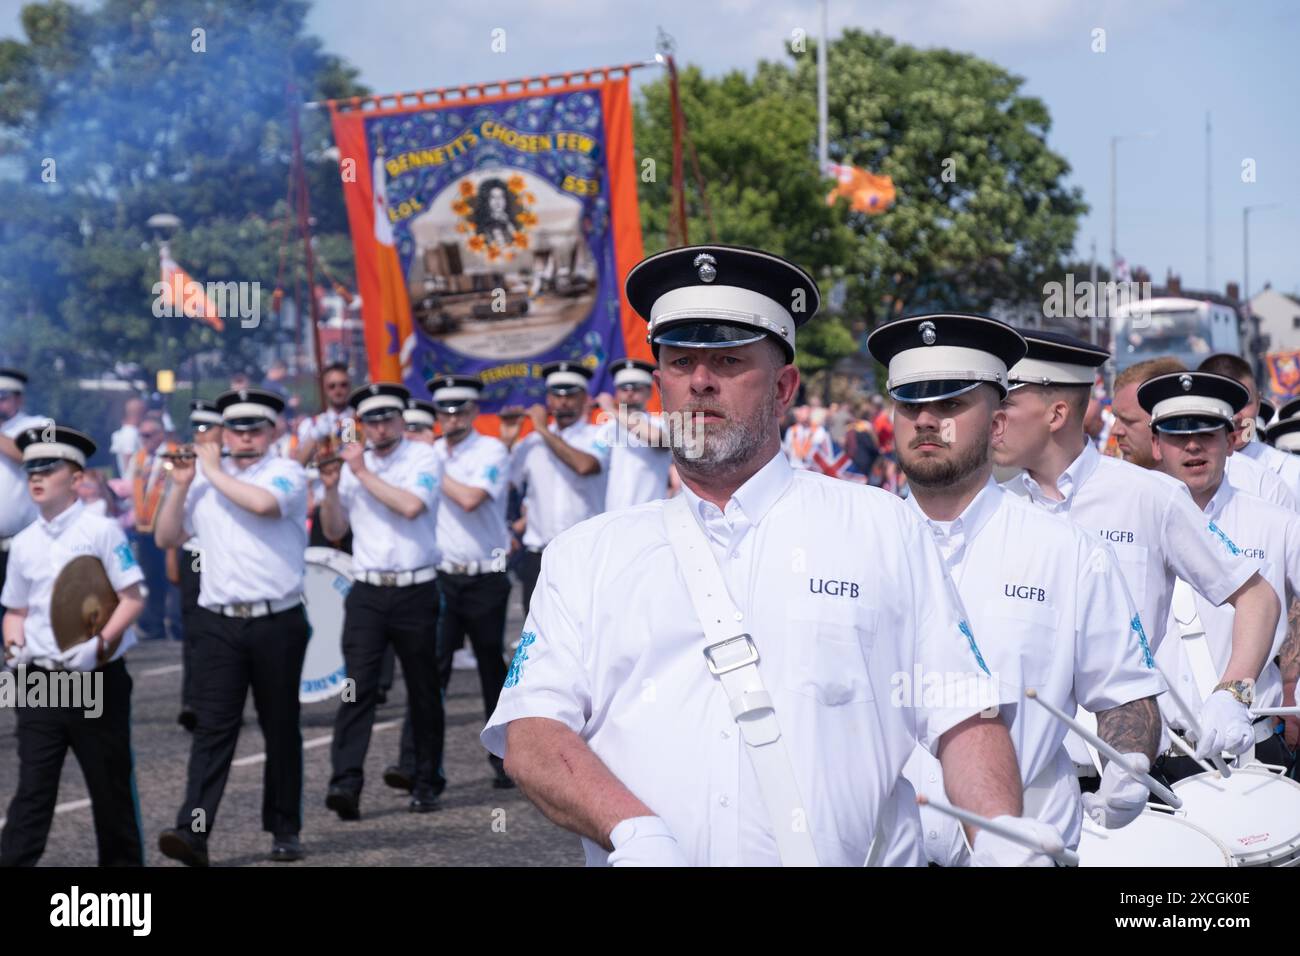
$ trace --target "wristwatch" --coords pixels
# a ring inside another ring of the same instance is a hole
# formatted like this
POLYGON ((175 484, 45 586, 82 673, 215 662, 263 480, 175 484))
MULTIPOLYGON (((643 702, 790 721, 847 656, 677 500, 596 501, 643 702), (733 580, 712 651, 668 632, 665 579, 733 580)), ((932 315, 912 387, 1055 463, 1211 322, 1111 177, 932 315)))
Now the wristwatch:
POLYGON ((1215 686, 1214 691, 1225 690, 1240 703, 1248 707, 1254 702, 1254 693, 1255 681, 1250 679, 1240 679, 1229 681, 1223 681, 1215 686))

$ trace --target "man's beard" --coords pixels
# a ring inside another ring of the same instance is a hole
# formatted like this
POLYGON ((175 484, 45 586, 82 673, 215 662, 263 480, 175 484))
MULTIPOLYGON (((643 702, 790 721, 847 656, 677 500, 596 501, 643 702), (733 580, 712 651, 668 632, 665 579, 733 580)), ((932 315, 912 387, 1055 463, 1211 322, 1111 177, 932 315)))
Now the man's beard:
MULTIPOLYGON (((977 443, 962 455, 945 460, 921 457, 909 458, 910 449, 905 449, 900 445, 898 451, 900 465, 910 484, 921 488, 940 489, 960 485, 988 463, 990 454, 987 432, 983 441, 977 443)), ((929 434, 916 437, 931 440, 938 440, 936 435, 929 434)))
POLYGON ((716 405, 703 404, 697 408, 691 406, 678 410, 671 432, 671 447, 678 469, 703 478, 728 472, 751 460, 769 439, 776 419, 776 396, 770 392, 751 417, 744 419, 727 418, 724 422, 697 424, 692 416, 704 409, 719 410, 716 405))

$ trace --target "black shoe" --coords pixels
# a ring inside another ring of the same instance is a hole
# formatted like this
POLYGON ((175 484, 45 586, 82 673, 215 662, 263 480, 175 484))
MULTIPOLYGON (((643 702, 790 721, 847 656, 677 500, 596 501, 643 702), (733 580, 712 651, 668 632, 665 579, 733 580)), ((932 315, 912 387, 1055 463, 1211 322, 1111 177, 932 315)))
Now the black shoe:
POLYGON ((425 813, 437 811, 440 807, 437 795, 431 790, 424 790, 413 795, 408 806, 409 811, 413 813, 425 813))
POLYGON ((415 786, 413 777, 402 770, 400 766, 393 765, 386 768, 383 774, 383 782, 391 788, 401 790, 409 793, 414 790, 415 786))
POLYGON ((303 852, 297 835, 287 835, 274 838, 271 850, 268 856, 269 860, 275 862, 293 862, 303 859, 303 852))
POLYGON ((178 861, 188 866, 201 868, 209 866, 209 859, 205 841, 191 836, 182 830, 173 828, 162 831, 159 837, 158 846, 164 856, 178 861))
POLYGON ((325 802, 326 807, 336 812, 340 819, 347 821, 355 821, 360 819, 359 804, 359 794, 338 786, 330 787, 325 802))
POLYGON ((187 708, 183 708, 177 719, 178 724, 191 733, 197 728, 197 714, 191 709, 187 708))

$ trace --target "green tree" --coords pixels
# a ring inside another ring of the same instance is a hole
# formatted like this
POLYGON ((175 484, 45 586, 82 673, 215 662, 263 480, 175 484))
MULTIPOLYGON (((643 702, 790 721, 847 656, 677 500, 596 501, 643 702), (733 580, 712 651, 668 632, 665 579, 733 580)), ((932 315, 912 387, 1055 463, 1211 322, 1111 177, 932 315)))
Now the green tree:
MULTIPOLYGON (((854 333, 902 314, 927 309, 987 310, 996 305, 1040 300, 1042 277, 1059 274, 1085 208, 1079 189, 1066 186, 1069 164, 1045 145, 1051 119, 1044 103, 1020 92, 1024 80, 979 57, 941 49, 921 50, 880 35, 850 30, 828 45, 830 159, 892 177, 898 200, 887 212, 873 216, 852 212, 845 201, 828 210, 823 200, 833 185, 816 170, 816 50, 789 54, 790 65, 762 62, 751 78, 735 73, 709 80, 690 67, 681 72, 682 104, 697 149, 720 241, 756 245, 791 258, 814 271, 825 292, 832 282, 845 281, 844 315, 816 320, 800 332, 801 368, 814 372, 853 350, 854 333)), ((643 218, 650 247, 665 244, 670 192, 670 122, 666 79, 645 86, 637 115, 638 155, 656 158, 659 181, 640 186, 643 218)), ((692 183, 689 216, 692 242, 708 238, 707 226, 692 183)))
MULTIPOLYGON (((70 377, 97 377, 117 367, 135 366, 147 380, 157 368, 178 368, 187 377, 201 375, 204 367, 236 368, 253 364, 260 348, 289 336, 272 313, 272 290, 279 277, 291 292, 300 279, 300 255, 290 247, 285 196, 291 153, 289 87, 304 101, 365 93, 352 70, 304 32, 305 0, 107 0, 92 10, 52 0, 23 7, 21 19, 27 42, 0 40, 0 240, 0 354, 33 372, 35 408, 103 429, 101 401, 67 386, 70 377), (146 220, 159 211, 175 214, 184 224, 171 242, 172 255, 196 281, 261 283, 261 322, 253 329, 229 318, 222 334, 192 319, 154 317, 152 288, 159 278, 158 252, 146 220)), ((303 140, 320 248, 344 279, 351 270, 346 221, 325 115, 303 113, 303 140)))

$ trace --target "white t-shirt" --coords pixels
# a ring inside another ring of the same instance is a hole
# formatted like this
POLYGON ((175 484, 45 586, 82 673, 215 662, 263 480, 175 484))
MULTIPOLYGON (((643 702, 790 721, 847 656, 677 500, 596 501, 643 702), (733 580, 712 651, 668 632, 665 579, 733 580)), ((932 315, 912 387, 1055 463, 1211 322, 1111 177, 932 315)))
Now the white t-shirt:
MULTIPOLYGON (((929 521, 913 497, 907 505, 932 528, 990 669, 1019 705, 1005 711, 1026 788, 1026 813, 1058 829, 1068 846, 1076 848, 1081 834, 1082 808, 1075 769, 1065 749, 1066 726, 1022 694, 1033 687, 1043 700, 1072 716, 1080 706, 1094 714, 1165 690, 1144 635, 1112 547, 1062 516, 1050 515, 990 481, 954 522, 929 521)), ((969 858, 959 822, 932 809, 921 808, 927 858, 944 866, 963 865, 969 858)), ((907 775, 917 792, 946 802, 939 760, 922 749, 909 761, 907 775)))
MULTIPOLYGON (((610 448, 609 476, 603 510, 610 511, 668 497, 668 473, 673 457, 665 434, 656 447, 632 434, 630 430, 621 428, 615 418, 602 424, 606 443, 610 448)), ((646 414, 662 430, 664 420, 662 414, 646 414)))
POLYGON ((1228 482, 1236 489, 1250 495, 1295 511, 1298 505, 1297 500, 1279 475, 1249 455, 1233 453, 1226 460, 1225 472, 1228 482))
POLYGON ((140 446, 138 427, 134 425, 123 423, 120 428, 111 434, 109 451, 115 456, 119 477, 130 478, 131 458, 140 446))
MULTIPOLYGON (((50 605, 54 583, 63 567, 76 557, 90 555, 100 560, 115 591, 119 592, 143 580, 143 574, 120 526, 110 519, 91 513, 81 501, 77 501, 49 522, 39 517, 18 534, 11 547, 5 583, 0 602, 6 608, 27 609, 24 625, 24 637, 38 665, 50 667, 60 653, 50 622, 50 605)), ((128 627, 113 658, 120 658, 137 641, 134 629, 128 627)))
POLYGON ((445 438, 439 438, 433 447, 447 475, 459 482, 486 491, 488 496, 475 510, 467 511, 443 493, 440 504, 437 525, 437 543, 443 559, 459 564, 498 561, 504 570, 504 558, 509 546, 509 534, 506 517, 511 453, 501 441, 472 430, 456 447, 449 446, 445 438))
POLYGON ((1165 633, 1175 578, 1180 576, 1216 606, 1224 603, 1257 570, 1245 562, 1232 562, 1224 550, 1212 522, 1200 512, 1181 480, 1103 455, 1087 442, 1082 452, 1058 479, 1056 488, 1066 497, 1060 502, 1048 498, 1028 472, 1021 472, 1003 486, 1053 513, 1061 513, 1112 545, 1153 652, 1157 650, 1165 633))
MULTIPOLYGON (((1280 706, 1282 698, 1281 675, 1275 659, 1287 634, 1289 597, 1300 592, 1300 515, 1286 508, 1240 492, 1224 480, 1203 513, 1223 533, 1219 543, 1230 560, 1258 569, 1278 595, 1282 607, 1269 658, 1256 682, 1255 705, 1263 707, 1280 706)), ((1235 612, 1231 604, 1215 607, 1196 594, 1195 602, 1217 678, 1226 669, 1230 656, 1235 612)), ((1168 669, 1172 680, 1176 680, 1185 701, 1194 708, 1201 698, 1200 689, 1195 687, 1181 640, 1167 640, 1158 659, 1168 669)), ((1163 707, 1168 722, 1182 728, 1182 716, 1173 705, 1163 707)), ((1170 638, 1179 638, 1180 631, 1172 608, 1167 626, 1170 638)))
POLYGON ((215 489, 200 467, 186 497, 184 526, 185 534, 202 539, 204 556, 199 605, 206 608, 239 603, 278 600, 300 595, 303 587, 305 549, 307 545, 306 514, 306 478, 303 468, 294 461, 266 454, 241 472, 231 458, 221 459, 222 472, 272 493, 279 505, 279 517, 261 517, 237 505, 215 489))
MULTIPOLYGON (((890 706, 891 675, 922 669, 978 676, 983 661, 931 537, 901 501, 884 492, 796 470, 779 453, 734 493, 723 512, 685 488, 683 494, 709 540, 740 618, 735 628, 753 635, 764 685, 771 694, 821 864, 859 866, 865 862, 881 809, 917 741, 934 750, 942 734, 982 709, 973 707, 890 706)), ((777 865, 779 857, 749 760, 724 693, 702 656, 705 639, 667 536, 661 500, 595 517, 562 534, 546 549, 527 620, 499 702, 481 737, 486 749, 503 756, 506 724, 527 716, 555 719, 580 735, 613 774, 665 821, 693 865, 777 865)), ((605 864, 607 851, 583 839, 588 865, 605 864)))
POLYGON ((517 443, 511 457, 510 482, 517 487, 527 486, 524 501, 527 525, 523 540, 525 547, 541 549, 563 531, 582 521, 603 511, 609 469, 610 451, 601 427, 581 419, 561 431, 554 422, 548 428, 567 444, 596 458, 601 466, 598 473, 581 477, 556 456, 537 433, 530 434, 517 443))
POLYGON ((1243 455, 1274 472, 1286 487, 1296 501, 1300 504, 1300 458, 1256 439, 1249 442, 1232 456, 1243 455))
POLYGON ((366 451, 363 456, 366 467, 385 483, 416 495, 426 506, 415 519, 407 519, 387 507, 366 489, 347 464, 343 464, 339 484, 339 498, 348 516, 352 532, 352 565, 354 572, 409 571, 434 566, 440 561, 436 540, 441 464, 431 446, 403 439, 388 456, 380 457, 373 451, 366 451))
MULTIPOLYGON (((27 489, 27 477, 21 463, 0 454, 0 539, 12 537, 37 519, 38 511, 27 489)), ((0 425, 0 434, 12 439, 29 427, 44 427, 50 420, 20 412, 0 425)))

